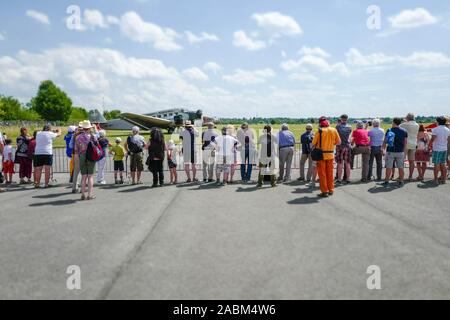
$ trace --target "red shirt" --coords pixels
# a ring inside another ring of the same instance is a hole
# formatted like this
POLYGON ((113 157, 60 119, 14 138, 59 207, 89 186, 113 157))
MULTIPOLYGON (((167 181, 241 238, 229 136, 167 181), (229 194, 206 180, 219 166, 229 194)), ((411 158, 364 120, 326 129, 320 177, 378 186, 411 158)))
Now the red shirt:
POLYGON ((368 146, 370 142, 369 140, 368 131, 364 129, 356 129, 352 134, 353 140, 356 146, 368 146))

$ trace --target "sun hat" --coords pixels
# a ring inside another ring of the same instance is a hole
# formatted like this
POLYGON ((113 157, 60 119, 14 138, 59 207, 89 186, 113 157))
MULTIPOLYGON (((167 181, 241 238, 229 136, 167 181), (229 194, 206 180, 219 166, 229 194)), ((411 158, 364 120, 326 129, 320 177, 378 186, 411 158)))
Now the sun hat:
POLYGON ((75 126, 69 126, 68 129, 69 134, 70 133, 74 133, 76 131, 77 127, 75 126))
POLYGON ((83 129, 91 129, 93 127, 90 121, 88 120, 84 120, 86 121, 83 121, 79 123, 79 127, 83 129))
POLYGON ((118 136, 115 140, 116 143, 121 143, 122 141, 123 140, 119 137, 118 136))

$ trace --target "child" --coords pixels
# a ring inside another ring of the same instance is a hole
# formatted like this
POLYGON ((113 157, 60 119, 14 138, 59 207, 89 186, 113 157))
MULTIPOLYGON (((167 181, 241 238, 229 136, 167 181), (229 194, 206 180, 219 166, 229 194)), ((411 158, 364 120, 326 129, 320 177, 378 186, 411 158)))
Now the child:
POLYGON ((6 139, 4 148, 3 153, 3 172, 5 176, 5 180, 6 184, 11 184, 12 182, 12 177, 14 173, 14 160, 13 155, 12 140, 10 139, 6 139))
POLYGON ((113 157, 114 163, 114 170, 115 184, 124 184, 123 175, 124 169, 124 165, 123 160, 125 155, 125 151, 122 145, 121 144, 122 140, 121 138, 117 138, 115 139, 116 145, 112 147, 111 148, 109 153, 115 156, 113 157), (120 181, 118 180, 118 176, 120 173, 120 181))
POLYGON ((175 144, 173 140, 168 141, 167 149, 168 161, 168 165, 170 173, 170 183, 173 184, 177 184, 177 165, 175 161, 176 153, 176 148, 175 144))

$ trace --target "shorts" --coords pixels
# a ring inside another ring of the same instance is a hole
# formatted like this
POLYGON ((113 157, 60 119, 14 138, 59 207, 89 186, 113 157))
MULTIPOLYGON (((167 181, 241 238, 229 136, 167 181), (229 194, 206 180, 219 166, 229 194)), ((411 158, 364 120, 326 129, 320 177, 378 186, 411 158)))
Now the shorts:
POLYGON ((396 153, 394 152, 387 152, 385 160, 387 169, 393 169, 394 167, 394 161, 396 165, 396 168, 403 169, 404 167, 405 153, 403 152, 396 153))
POLYGON ((35 155, 34 158, 34 167, 51 166, 53 165, 53 155, 35 155))
POLYGON ((340 163, 344 162, 347 164, 349 164, 351 160, 351 146, 339 145, 336 148, 336 155, 335 159, 336 163, 340 163))
POLYGON ((124 164, 122 160, 115 160, 114 163, 114 171, 118 171, 123 172, 124 170, 124 164))
POLYGON ((131 154, 130 159, 130 171, 133 172, 140 172, 144 171, 143 153, 134 153, 136 154, 131 154))
POLYGON ((85 154, 81 154, 79 155, 79 159, 80 171, 81 175, 93 175, 95 171, 95 162, 87 160, 86 157, 86 152, 85 154))
POLYGON ((447 160, 447 151, 440 152, 436 151, 433 151, 432 156, 432 160, 433 164, 438 165, 442 164, 446 164, 447 160))
POLYGON ((217 172, 230 173, 231 171, 231 164, 218 164, 216 168, 217 172))
POLYGON ((168 161, 168 165, 169 169, 172 169, 177 168, 177 164, 172 160, 170 159, 166 160, 168 161))
POLYGON ((3 163, 3 173, 6 174, 13 174, 15 173, 14 168, 14 162, 12 161, 6 161, 4 162, 3 163))
POLYGON ((416 149, 408 149, 407 152, 407 157, 408 161, 415 161, 416 159, 416 149))

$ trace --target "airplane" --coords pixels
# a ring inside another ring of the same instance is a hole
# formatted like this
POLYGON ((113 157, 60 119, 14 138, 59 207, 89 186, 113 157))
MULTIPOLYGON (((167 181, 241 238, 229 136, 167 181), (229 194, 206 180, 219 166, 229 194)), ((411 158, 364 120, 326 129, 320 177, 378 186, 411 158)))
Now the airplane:
POLYGON ((191 121, 193 123, 201 119, 201 125, 204 125, 209 122, 211 122, 215 119, 204 116, 202 110, 191 111, 181 108, 177 108, 175 109, 171 109, 145 114, 127 113, 123 113, 120 115, 120 119, 116 119, 100 123, 102 128, 110 130, 130 130, 134 125, 144 130, 149 130, 153 127, 158 127, 162 129, 167 129, 169 134, 173 133, 175 129, 184 125, 187 120, 191 121))

